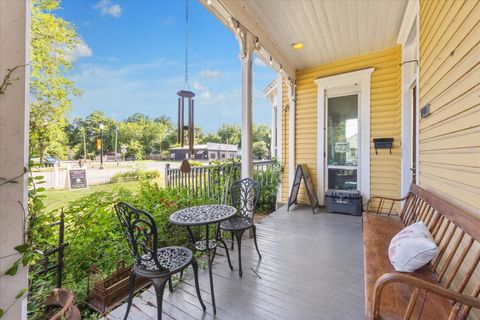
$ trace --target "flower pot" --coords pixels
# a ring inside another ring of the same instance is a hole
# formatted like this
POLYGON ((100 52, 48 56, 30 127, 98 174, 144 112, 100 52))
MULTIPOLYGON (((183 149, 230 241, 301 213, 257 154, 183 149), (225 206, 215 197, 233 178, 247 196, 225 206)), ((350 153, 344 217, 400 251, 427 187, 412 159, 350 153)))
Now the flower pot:
POLYGON ((50 294, 46 299, 44 303, 46 307, 45 315, 49 315, 44 319, 55 320, 81 320, 81 315, 77 307, 73 304, 74 300, 74 296, 72 292, 66 289, 61 289, 57 288, 52 290, 50 294), (51 316, 48 314, 55 310, 51 316))

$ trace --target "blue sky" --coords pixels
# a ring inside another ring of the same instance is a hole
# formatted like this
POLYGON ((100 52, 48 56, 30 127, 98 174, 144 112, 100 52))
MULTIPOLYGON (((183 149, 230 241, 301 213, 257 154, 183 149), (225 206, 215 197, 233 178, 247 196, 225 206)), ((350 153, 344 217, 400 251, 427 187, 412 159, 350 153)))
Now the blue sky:
MULTIPOLYGON (((74 97, 70 118, 87 115, 95 110, 101 110, 119 121, 136 112, 144 113, 154 117, 166 114, 176 121, 177 91, 184 88, 184 34, 185 2, 181 0, 143 1, 97 0, 93 1, 63 0, 57 14, 73 24, 86 44, 71 53, 75 65, 67 74, 83 92, 82 97, 74 97)), ((238 56, 239 48, 235 36, 199 3, 192 0, 189 4, 189 31, 190 89, 196 93, 196 125, 202 127, 205 132, 211 132, 224 123, 240 123, 241 67, 238 56)), ((257 59, 254 64, 254 122, 270 125, 271 111, 268 101, 262 91, 277 75, 257 59)))

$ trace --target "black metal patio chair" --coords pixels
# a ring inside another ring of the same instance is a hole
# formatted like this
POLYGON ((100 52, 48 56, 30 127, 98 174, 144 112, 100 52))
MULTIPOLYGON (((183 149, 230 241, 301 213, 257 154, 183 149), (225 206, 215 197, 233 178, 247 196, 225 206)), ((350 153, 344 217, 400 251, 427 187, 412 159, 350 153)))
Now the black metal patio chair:
POLYGON ((232 201, 232 205, 238 209, 237 215, 229 220, 222 222, 220 225, 221 230, 231 232, 232 238, 232 251, 234 248, 234 237, 236 238, 238 246, 239 268, 239 275, 242 276, 241 245, 242 237, 245 231, 252 229, 253 233, 255 248, 261 260, 261 255, 258 248, 256 236, 256 227, 253 220, 255 212, 255 209, 259 195, 260 190, 259 183, 249 178, 245 178, 234 182, 231 187, 230 192, 232 201))
POLYGON ((200 304, 205 312, 206 308, 201 297, 198 280, 198 266, 191 250, 184 247, 175 246, 158 248, 158 235, 155 222, 151 215, 124 202, 121 202, 115 205, 115 209, 126 238, 135 263, 130 275, 129 284, 129 294, 127 307, 124 319, 127 319, 131 307, 134 294, 135 280, 136 276, 140 276, 151 280, 155 289, 157 304, 157 319, 162 319, 162 309, 163 293, 167 282, 172 275, 182 271, 190 265, 193 267, 196 291, 200 304))

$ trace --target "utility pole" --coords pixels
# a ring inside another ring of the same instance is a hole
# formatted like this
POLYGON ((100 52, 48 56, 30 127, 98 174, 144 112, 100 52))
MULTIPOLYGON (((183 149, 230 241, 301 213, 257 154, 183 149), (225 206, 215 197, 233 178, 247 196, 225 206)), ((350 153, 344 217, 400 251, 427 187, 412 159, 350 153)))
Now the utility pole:
POLYGON ((115 160, 117 163, 118 166, 117 146, 118 138, 118 123, 115 128, 115 146, 114 148, 115 152, 114 150, 115 156, 115 160))
POLYGON ((103 135, 104 123, 100 124, 100 147, 101 151, 100 156, 100 169, 103 169, 103 135))

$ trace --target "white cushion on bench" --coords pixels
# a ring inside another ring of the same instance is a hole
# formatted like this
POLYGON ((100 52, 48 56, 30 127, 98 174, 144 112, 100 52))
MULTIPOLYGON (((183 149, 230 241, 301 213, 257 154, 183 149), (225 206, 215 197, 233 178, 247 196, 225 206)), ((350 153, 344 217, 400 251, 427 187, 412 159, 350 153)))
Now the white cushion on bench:
POLYGON ((389 259, 396 271, 403 272, 413 272, 425 265, 438 255, 439 251, 428 229, 423 222, 418 222, 406 227, 393 237, 390 243, 388 251, 389 255, 389 259))

